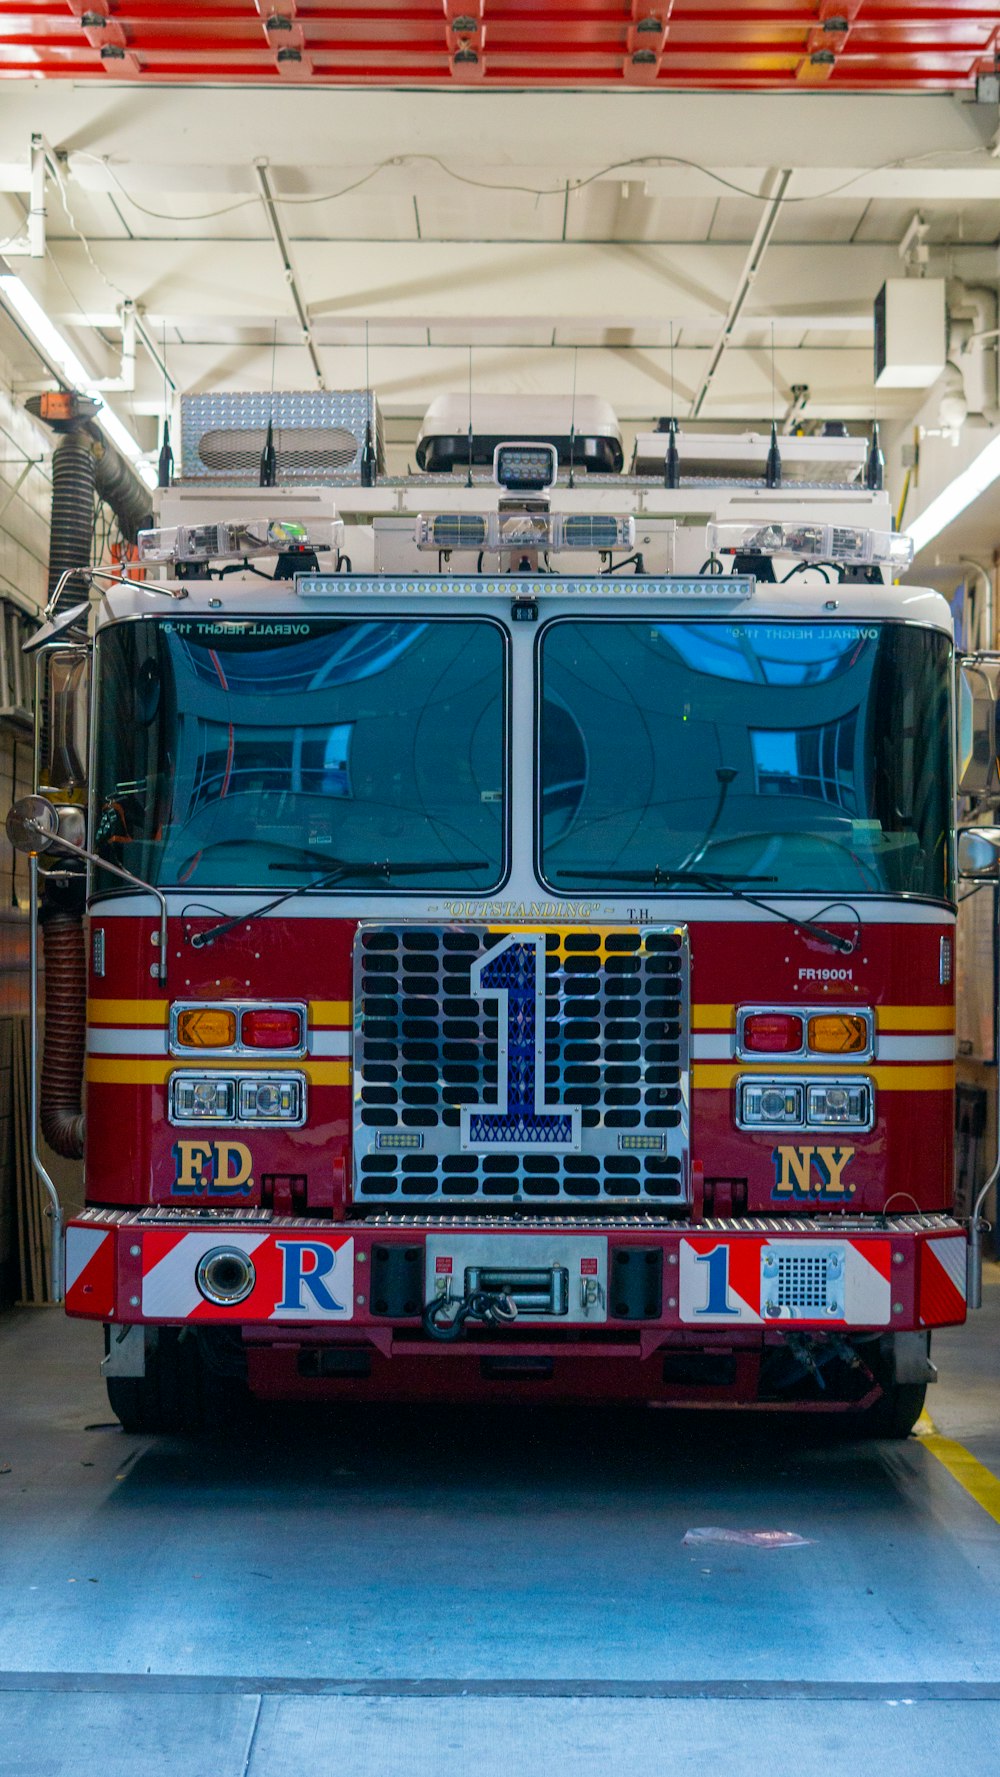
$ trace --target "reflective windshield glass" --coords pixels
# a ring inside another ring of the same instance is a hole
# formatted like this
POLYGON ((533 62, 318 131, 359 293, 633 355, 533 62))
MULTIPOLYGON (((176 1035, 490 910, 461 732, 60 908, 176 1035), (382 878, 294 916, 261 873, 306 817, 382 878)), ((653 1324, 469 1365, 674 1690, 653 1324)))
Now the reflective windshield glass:
POLYGON ((574 882, 624 892, 615 872, 636 871, 633 894, 652 873, 715 874, 751 891, 908 892, 942 898, 949 894, 949 640, 941 633, 916 627, 755 622, 729 623, 569 620, 553 623, 541 636, 542 695, 540 757, 542 877, 567 893, 574 882))
MULTIPOLYGON (((390 866, 371 882, 372 888, 494 888, 502 873, 505 818, 504 639, 498 627, 483 621, 320 619, 309 621, 141 621, 105 629, 98 641, 100 719, 96 783, 96 845, 100 854, 149 881, 197 886, 296 886, 316 879, 342 862, 390 866)), ((361 868, 344 873, 347 885, 370 880, 361 868)))

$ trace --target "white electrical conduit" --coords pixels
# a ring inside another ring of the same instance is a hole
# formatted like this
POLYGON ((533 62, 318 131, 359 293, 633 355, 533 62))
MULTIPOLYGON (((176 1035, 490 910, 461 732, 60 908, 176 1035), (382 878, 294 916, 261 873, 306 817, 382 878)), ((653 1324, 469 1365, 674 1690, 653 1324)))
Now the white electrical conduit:
POLYGON ((708 366, 691 408, 690 417, 697 418, 728 345, 737 322, 756 278, 776 225, 794 169, 787 168, 781 170, 777 177, 777 182, 759 222, 736 292, 730 304, 723 326, 712 350, 708 366))

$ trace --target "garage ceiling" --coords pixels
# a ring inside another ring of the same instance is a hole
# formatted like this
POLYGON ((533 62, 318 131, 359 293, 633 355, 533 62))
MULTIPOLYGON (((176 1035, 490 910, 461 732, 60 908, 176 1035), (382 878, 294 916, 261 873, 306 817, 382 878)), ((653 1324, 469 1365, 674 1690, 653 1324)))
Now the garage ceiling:
POLYGON ((221 0, 209 5, 173 0, 5 0, 0 8, 5 40, 4 73, 12 77, 80 79, 95 75, 153 82, 226 81, 272 85, 288 80, 316 85, 484 84, 499 86, 631 85, 736 90, 825 86, 837 90, 956 90, 991 65, 999 20, 994 6, 887 4, 884 0, 792 0, 764 5, 743 0, 553 0, 376 0, 363 4, 325 5, 313 0, 221 0))
MULTIPOLYGON (((0 251, 97 379, 121 376, 123 303, 134 303, 142 328, 133 384, 106 397, 147 449, 176 391, 221 389, 359 387, 370 377, 387 417, 393 467, 405 466, 427 401, 448 390, 509 392, 606 395, 629 431, 668 413, 713 424, 766 424, 793 411, 808 423, 827 419, 909 425, 924 393, 872 391, 872 305, 883 280, 905 273, 899 247, 919 217, 931 273, 996 288, 1000 225, 1000 161, 993 151, 1000 111, 968 94, 866 95, 797 89, 784 95, 565 91, 529 94, 475 89, 334 92, 281 84, 266 92, 229 86, 174 87, 94 80, 9 82, 0 105, 0 251), (28 245, 32 136, 44 160, 45 251, 33 257, 28 245)), ((13 359, 18 392, 39 384, 39 361, 8 327, 0 344, 13 359)))

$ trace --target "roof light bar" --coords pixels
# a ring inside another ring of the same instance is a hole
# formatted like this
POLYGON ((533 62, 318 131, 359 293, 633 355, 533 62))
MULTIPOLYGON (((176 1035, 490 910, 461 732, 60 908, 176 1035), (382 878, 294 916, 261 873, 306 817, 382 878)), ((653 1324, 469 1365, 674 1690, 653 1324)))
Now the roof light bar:
POLYGON ((631 517, 594 514, 554 514, 542 512, 504 510, 485 514, 465 514, 449 513, 417 517, 414 540, 420 550, 486 550, 498 552, 540 550, 548 552, 583 551, 607 552, 616 549, 633 549, 635 537, 635 520, 631 517))
POLYGON ((300 522, 287 519, 261 519, 237 523, 209 523, 193 526, 180 525, 140 531, 137 539, 139 560, 151 563, 209 561, 281 554, 296 549, 309 549, 330 552, 339 548, 343 538, 342 521, 312 521, 308 527, 300 522))
POLYGON ((710 551, 720 555, 738 555, 789 556, 805 562, 813 561, 842 566, 884 565, 894 573, 905 571, 913 560, 913 543, 910 535, 877 531, 857 526, 804 522, 749 525, 726 523, 707 525, 707 538, 710 551))

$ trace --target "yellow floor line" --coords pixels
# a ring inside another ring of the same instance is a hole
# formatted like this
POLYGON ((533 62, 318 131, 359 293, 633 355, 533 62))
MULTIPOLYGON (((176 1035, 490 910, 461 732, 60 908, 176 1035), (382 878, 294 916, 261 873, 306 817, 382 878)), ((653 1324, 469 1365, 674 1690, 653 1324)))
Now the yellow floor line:
POLYGON ((982 1464, 961 1444, 940 1434, 928 1414, 923 1412, 914 1430, 924 1445, 947 1470, 960 1485, 996 1522, 1000 1525, 1000 1479, 982 1464))

